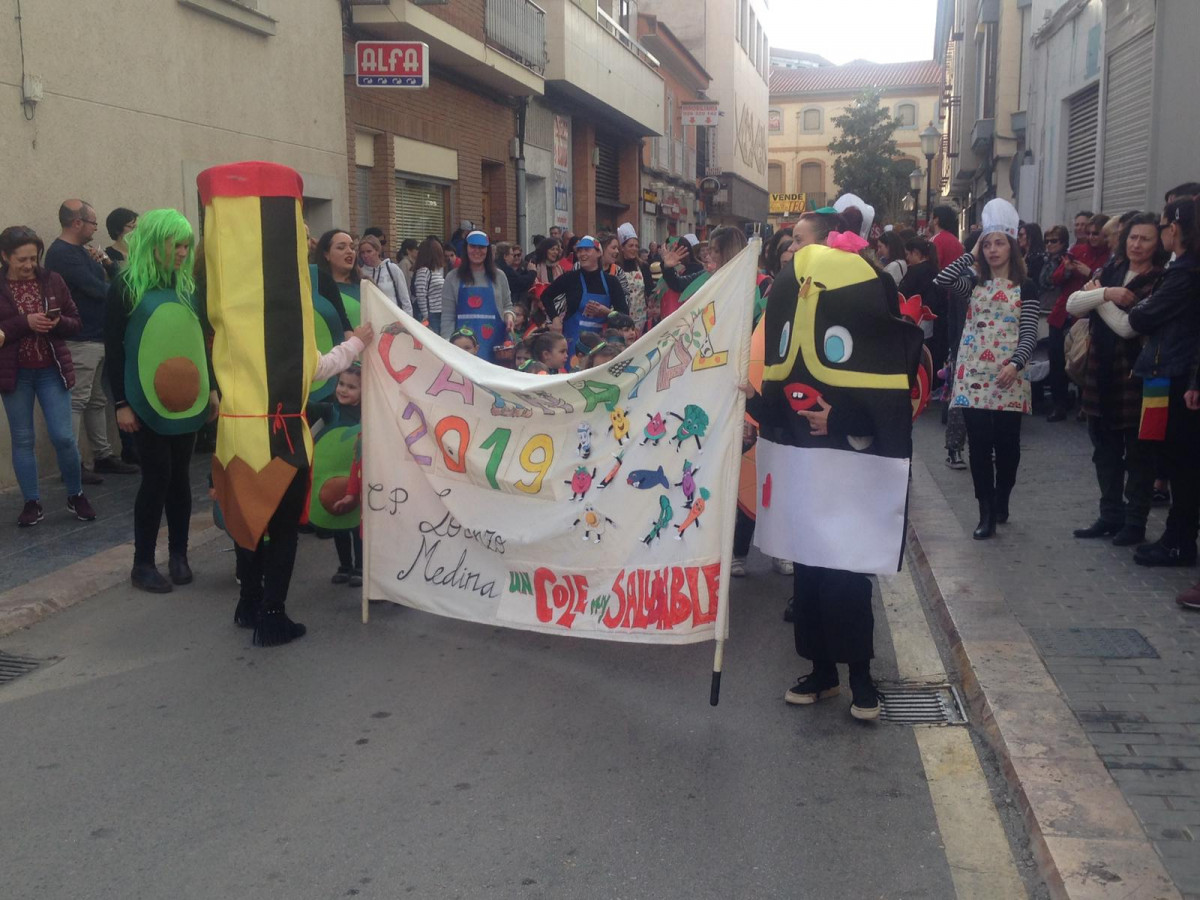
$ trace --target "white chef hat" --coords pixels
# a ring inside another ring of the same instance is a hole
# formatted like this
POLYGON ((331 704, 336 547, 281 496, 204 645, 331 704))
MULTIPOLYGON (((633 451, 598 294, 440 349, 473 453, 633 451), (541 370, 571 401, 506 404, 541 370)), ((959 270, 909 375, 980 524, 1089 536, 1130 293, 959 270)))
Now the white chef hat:
POLYGON ((694 233, 687 233, 683 235, 683 240, 687 242, 689 246, 694 247, 699 244, 699 240, 694 233))
POLYGON ((637 235, 633 225, 627 222, 619 225, 617 229, 618 242, 622 244, 631 239, 636 239, 637 235))
POLYGON ((859 235, 864 240, 868 238, 874 220, 875 212, 874 208, 855 194, 847 193, 838 198, 832 206, 839 214, 851 207, 856 207, 862 215, 863 220, 859 235))
POLYGON ((1018 213, 1010 202, 1000 198, 996 198, 988 202, 984 207, 982 213, 982 229, 980 235, 980 240, 992 233, 1002 233, 1014 239, 1018 237, 1020 219, 1018 213))

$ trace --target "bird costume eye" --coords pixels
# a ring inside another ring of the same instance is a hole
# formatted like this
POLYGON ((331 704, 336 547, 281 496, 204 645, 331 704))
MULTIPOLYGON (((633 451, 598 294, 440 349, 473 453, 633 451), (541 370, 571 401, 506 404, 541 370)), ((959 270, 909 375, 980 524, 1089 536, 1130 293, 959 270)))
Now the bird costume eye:
POLYGON ((825 333, 823 345, 825 355, 829 362, 835 364, 845 363, 851 358, 853 350, 853 339, 848 330, 841 326, 831 326, 825 333))
POLYGON ((779 356, 782 360, 787 358, 787 353, 790 342, 791 322, 785 322, 781 332, 779 350, 779 356))

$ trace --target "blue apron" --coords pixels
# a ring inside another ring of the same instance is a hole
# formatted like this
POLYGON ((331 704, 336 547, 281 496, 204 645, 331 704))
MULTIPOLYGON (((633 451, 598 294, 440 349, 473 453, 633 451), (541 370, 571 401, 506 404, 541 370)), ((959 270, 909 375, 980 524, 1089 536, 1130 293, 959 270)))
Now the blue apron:
POLYGON ((506 335, 505 325, 497 310, 494 287, 489 280, 483 285, 460 283, 456 303, 456 316, 457 328, 469 328, 474 334, 479 346, 478 357, 489 362, 493 361, 493 348, 504 342, 506 335))
POLYGON ((611 309, 611 301, 607 279, 602 269, 599 274, 604 291, 600 293, 589 293, 584 272, 580 270, 579 274, 582 288, 582 297, 578 308, 573 316, 564 323, 563 333, 573 349, 582 331, 601 332, 607 323, 607 316, 599 317, 592 317, 584 315, 584 311, 589 301, 593 301, 611 309))

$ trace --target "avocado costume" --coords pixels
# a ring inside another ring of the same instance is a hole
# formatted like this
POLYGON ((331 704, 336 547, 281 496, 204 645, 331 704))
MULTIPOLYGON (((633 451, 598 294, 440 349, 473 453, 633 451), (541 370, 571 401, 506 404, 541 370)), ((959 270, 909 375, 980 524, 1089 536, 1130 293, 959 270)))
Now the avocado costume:
POLYGON ((210 388, 203 332, 196 312, 180 300, 173 289, 149 290, 130 313, 125 333, 124 385, 127 402, 141 421, 158 433, 170 435, 192 433, 200 429, 207 419, 210 388))
MULTIPOLYGON (((314 425, 319 418, 324 424, 314 439, 311 487, 308 510, 309 523, 318 529, 329 531, 357 529, 361 521, 361 509, 358 505, 348 513, 338 515, 332 511, 333 504, 345 496, 351 468, 356 457, 356 445, 361 434, 361 408, 334 403, 328 404, 310 404, 309 419, 314 425)), ((336 383, 336 376, 329 381, 336 383)))
MULTIPOLYGON (((334 306, 319 290, 319 268, 313 263, 309 268, 314 316, 313 321, 315 339, 318 353, 323 354, 330 352, 342 340, 343 324, 334 306)), ((336 377, 312 382, 309 395, 311 401, 324 401, 332 395, 336 385, 336 377)))

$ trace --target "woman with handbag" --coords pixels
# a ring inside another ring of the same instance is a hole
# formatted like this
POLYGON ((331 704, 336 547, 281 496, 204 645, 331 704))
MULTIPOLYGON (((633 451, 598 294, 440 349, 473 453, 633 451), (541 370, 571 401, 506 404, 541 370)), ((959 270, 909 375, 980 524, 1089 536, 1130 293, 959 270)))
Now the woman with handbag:
POLYGON ((372 235, 366 235, 359 241, 360 270, 363 277, 371 281, 389 298, 408 314, 413 315, 413 307, 411 302, 406 279, 400 266, 384 255, 381 243, 378 238, 372 235))
POLYGON ((1080 321, 1071 329, 1076 341, 1068 351, 1068 372, 1079 349, 1080 337, 1085 343, 1081 376, 1082 405, 1094 451, 1092 457, 1100 488, 1099 517, 1092 525, 1074 530, 1075 538, 1086 539, 1111 536, 1115 546, 1131 546, 1143 542, 1151 501, 1155 467, 1153 443, 1138 439, 1143 383, 1132 371, 1142 347, 1142 339, 1129 327, 1128 317, 1113 301, 1135 302, 1150 295, 1164 274, 1166 255, 1158 243, 1158 217, 1152 213, 1139 213, 1128 219, 1121 232, 1116 258, 1098 280, 1091 281, 1067 300, 1066 312, 1080 321))
POLYGON ((1161 458, 1171 482, 1171 505, 1163 535, 1156 541, 1138 547, 1133 560, 1142 566, 1192 566, 1197 560, 1196 538, 1200 525, 1200 468, 1195 463, 1200 454, 1200 393, 1196 384, 1197 345, 1200 340, 1200 215, 1193 197, 1176 198, 1166 205, 1159 227, 1163 251, 1176 254, 1155 290, 1142 300, 1126 293, 1112 298, 1115 305, 1128 309, 1128 325, 1134 332, 1148 336, 1132 371, 1144 381, 1140 437, 1158 442, 1161 458))
POLYGON ((80 456, 71 416, 71 389, 75 383, 73 363, 65 340, 82 329, 80 314, 62 277, 42 267, 44 243, 32 229, 17 225, 0 231, 0 393, 10 429, 12 462, 24 503, 16 522, 18 527, 31 528, 43 519, 35 446, 34 399, 41 407, 67 496, 67 508, 80 521, 93 521, 97 516, 82 491, 80 456))

